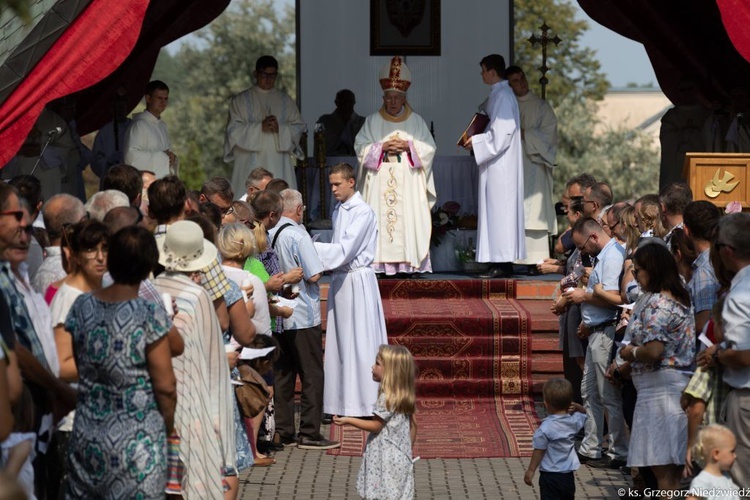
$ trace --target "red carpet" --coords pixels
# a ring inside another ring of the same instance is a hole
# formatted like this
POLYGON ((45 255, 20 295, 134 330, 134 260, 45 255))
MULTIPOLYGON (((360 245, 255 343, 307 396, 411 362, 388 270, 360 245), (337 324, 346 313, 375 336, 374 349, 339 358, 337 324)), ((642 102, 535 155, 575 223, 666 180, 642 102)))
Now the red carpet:
MULTIPOLYGON (((530 319, 528 313, 515 298, 515 280, 380 280, 380 285, 390 342, 406 346, 414 354, 417 364, 418 436, 414 454, 423 458, 514 457, 531 455, 531 438, 538 421, 531 395, 531 357, 530 319)), ((328 453, 349 456, 362 455, 366 433, 350 427, 340 428, 332 425, 331 438, 342 442, 342 447, 328 453)))

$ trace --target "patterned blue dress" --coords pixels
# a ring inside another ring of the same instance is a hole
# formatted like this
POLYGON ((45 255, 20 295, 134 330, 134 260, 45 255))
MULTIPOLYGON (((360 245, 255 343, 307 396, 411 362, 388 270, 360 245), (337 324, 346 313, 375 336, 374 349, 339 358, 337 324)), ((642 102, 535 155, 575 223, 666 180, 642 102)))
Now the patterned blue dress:
POLYGON ((170 322, 164 309, 139 298, 129 301, 113 303, 99 301, 88 293, 76 299, 67 317, 65 329, 72 334, 74 354, 79 374, 79 386, 77 410, 69 447, 69 477, 66 497, 71 498, 164 498, 167 466, 166 457, 166 428, 156 401, 148 369, 146 348, 167 334, 170 322))

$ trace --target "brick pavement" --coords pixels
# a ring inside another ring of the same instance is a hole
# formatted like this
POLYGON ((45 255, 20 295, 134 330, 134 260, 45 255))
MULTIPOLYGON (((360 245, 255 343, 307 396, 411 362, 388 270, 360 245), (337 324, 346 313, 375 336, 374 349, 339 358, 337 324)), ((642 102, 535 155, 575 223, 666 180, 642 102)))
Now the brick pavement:
MULTIPOLYGON (((275 456, 277 463, 271 467, 252 469, 241 476, 241 499, 357 499, 356 480, 361 458, 332 456, 320 451, 302 450, 292 447, 279 452, 275 456)), ((526 500, 538 498, 538 490, 527 486, 522 482, 528 458, 469 459, 418 460, 415 465, 415 487, 417 499, 513 499, 526 500)), ((582 465, 576 475, 577 499, 618 499, 617 488, 627 487, 627 478, 620 471, 598 470, 582 465)), ((323 434, 328 436, 328 428, 324 426, 323 434)))

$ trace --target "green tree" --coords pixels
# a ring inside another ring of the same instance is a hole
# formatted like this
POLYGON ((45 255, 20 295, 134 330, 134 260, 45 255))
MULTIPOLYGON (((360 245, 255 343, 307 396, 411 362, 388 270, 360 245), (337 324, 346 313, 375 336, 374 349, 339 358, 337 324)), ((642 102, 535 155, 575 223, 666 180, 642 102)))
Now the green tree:
POLYGON ((193 40, 182 45, 173 57, 163 52, 160 56, 154 75, 160 75, 169 83, 170 79, 174 82, 170 94, 170 109, 164 116, 170 130, 180 130, 180 134, 173 134, 174 149, 180 156, 181 176, 190 188, 199 188, 206 178, 219 175, 231 177, 231 166, 223 162, 223 145, 229 98, 254 84, 252 76, 256 59, 263 54, 272 54, 279 62, 278 88, 296 97, 296 77, 294 47, 295 19, 294 10, 290 7, 279 13, 272 0, 238 0, 208 26, 196 32, 193 40))
POLYGON ((555 110, 558 120, 558 166, 554 171, 555 195, 560 196, 569 177, 585 171, 611 184, 617 201, 645 193, 658 184, 659 156, 649 137, 641 131, 621 129, 601 129, 596 113, 598 103, 610 87, 593 50, 581 46, 581 39, 589 25, 587 21, 575 19, 575 9, 569 0, 514 0, 515 23, 514 28, 514 63, 525 69, 531 90, 541 94, 538 69, 542 64, 542 49, 538 44, 534 46, 527 40, 534 34, 541 35, 540 27, 545 21, 551 29, 547 36, 559 35, 562 40, 559 45, 549 44, 547 51, 548 80, 547 99, 555 110))
POLYGON ((642 195, 658 186, 659 156, 650 136, 639 130, 609 129, 597 131, 601 127, 596 115, 597 103, 592 100, 583 99, 579 101, 566 98, 557 109, 558 121, 558 166, 554 172, 555 193, 560 195, 568 179, 582 172, 589 172, 599 180, 606 180, 612 187, 616 200, 624 200, 642 195))
POLYGON ((551 0, 514 0, 514 63, 525 70, 531 89, 541 94, 540 75, 538 68, 542 66, 542 50, 539 44, 532 46, 528 39, 533 35, 539 37, 541 33, 540 26, 546 22, 551 29, 547 36, 554 37, 557 33, 563 41, 559 45, 549 44, 547 50, 547 66, 551 69, 548 73, 547 100, 554 106, 558 105, 564 98, 572 96, 582 96, 595 99, 601 99, 609 88, 609 83, 602 71, 594 50, 581 46, 581 38, 588 28, 588 21, 575 19, 575 9, 569 1, 551 0))

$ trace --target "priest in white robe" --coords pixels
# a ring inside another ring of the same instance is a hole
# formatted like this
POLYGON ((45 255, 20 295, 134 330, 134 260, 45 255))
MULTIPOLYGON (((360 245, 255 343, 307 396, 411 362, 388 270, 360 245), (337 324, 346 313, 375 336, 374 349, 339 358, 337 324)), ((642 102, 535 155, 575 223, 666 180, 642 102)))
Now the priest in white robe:
POLYGON ((284 179, 292 189, 296 189, 296 177, 292 158, 302 156, 299 144, 305 125, 297 106, 287 94, 274 87, 278 76, 278 62, 271 56, 261 56, 256 62, 255 76, 258 84, 231 98, 224 147, 224 162, 233 163, 232 186, 235 193, 245 192, 245 181, 252 170, 260 166, 273 173, 274 177, 284 179))
POLYGON ((333 195, 338 202, 333 214, 333 235, 331 243, 314 242, 315 248, 326 270, 333 270, 328 299, 326 345, 324 364, 325 379, 323 411, 327 414, 345 416, 370 416, 377 399, 378 384, 372 378, 371 369, 381 344, 388 344, 382 303, 375 273, 371 266, 377 246, 378 226, 375 214, 355 189, 355 171, 349 164, 340 164, 333 167, 329 178, 333 195))
POLYGON ((166 125, 160 117, 168 105, 169 87, 163 82, 156 80, 148 83, 145 96, 147 110, 134 116, 125 136, 125 163, 133 166, 140 170, 153 171, 157 179, 162 178, 168 175, 178 173, 178 158, 171 150, 171 143, 166 125))
POLYGON ((557 233, 557 219, 554 207, 553 188, 553 169, 556 164, 557 130, 557 119, 550 105, 542 98, 530 91, 524 71, 519 66, 511 66, 506 69, 505 76, 518 101, 521 124, 521 138, 523 151, 525 240, 527 258, 515 263, 527 265, 534 272, 539 261, 550 257, 549 236, 557 233))
POLYGON ((523 204, 524 200, 523 151, 521 140, 519 107, 514 94, 507 81, 501 77, 505 70, 505 59, 496 53, 481 59, 483 81, 492 87, 486 108, 490 120, 485 132, 471 137, 463 146, 467 149, 473 149, 479 172, 479 198, 476 262, 494 263, 488 272, 480 277, 487 279, 512 275, 512 263, 526 258, 523 204))
POLYGON ((433 176, 432 165, 436 149, 433 138, 423 118, 414 112, 406 101, 406 92, 411 82, 410 71, 397 55, 380 72, 380 83, 384 93, 384 104, 379 111, 367 118, 355 141, 355 147, 360 165, 358 182, 363 199, 373 208, 377 217, 379 233, 374 261, 375 270, 389 275, 400 273, 432 272, 429 250, 432 225, 431 210, 437 198, 433 176))

